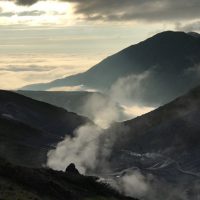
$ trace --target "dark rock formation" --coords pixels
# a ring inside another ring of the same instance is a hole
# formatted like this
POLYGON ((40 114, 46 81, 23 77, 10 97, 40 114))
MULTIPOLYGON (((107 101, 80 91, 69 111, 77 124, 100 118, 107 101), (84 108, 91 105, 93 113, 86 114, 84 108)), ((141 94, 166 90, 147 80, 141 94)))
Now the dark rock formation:
POLYGON ((75 165, 76 164, 73 163, 69 164, 65 171, 67 173, 73 174, 80 175, 79 171, 77 170, 75 165))

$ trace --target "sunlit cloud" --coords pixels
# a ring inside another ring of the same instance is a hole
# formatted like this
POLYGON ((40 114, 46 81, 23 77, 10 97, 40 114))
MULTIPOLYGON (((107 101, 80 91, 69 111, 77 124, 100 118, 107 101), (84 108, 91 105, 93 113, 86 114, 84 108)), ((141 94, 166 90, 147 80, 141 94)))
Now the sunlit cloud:
POLYGON ((73 22, 73 7, 71 3, 66 2, 46 1, 40 1, 28 7, 26 6, 19 6, 14 3, 15 2, 7 1, 1 1, 0 6, 1 10, 0 11, 0 25, 5 25, 22 24, 30 26, 52 25, 56 26, 57 25, 66 25, 64 26, 71 25, 73 22))
POLYGON ((60 78, 82 72, 88 69, 90 65, 97 63, 94 59, 89 62, 87 57, 75 55, 71 55, 67 56, 63 54, 54 54, 56 55, 48 54, 26 54, 18 55, 20 54, 6 55, 0 55, 0 89, 16 89, 24 86, 30 84, 41 82, 48 82, 58 78, 60 78), (77 60, 81 60, 83 62, 77 62, 77 60))
POLYGON ((58 87, 54 87, 46 91, 84 91, 84 89, 82 85, 78 85, 80 86, 72 86, 58 87))
POLYGON ((138 116, 140 116, 151 111, 155 109, 154 107, 150 107, 142 106, 135 105, 133 106, 123 106, 125 114, 131 118, 138 116))

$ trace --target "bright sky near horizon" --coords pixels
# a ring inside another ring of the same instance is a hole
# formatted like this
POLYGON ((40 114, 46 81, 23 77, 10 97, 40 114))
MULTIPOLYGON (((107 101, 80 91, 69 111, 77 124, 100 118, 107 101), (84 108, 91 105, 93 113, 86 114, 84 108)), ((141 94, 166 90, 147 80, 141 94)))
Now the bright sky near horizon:
POLYGON ((185 1, 187 0, 167 0, 163 1, 153 0, 126 0, 122 1, 116 0, 61 0, 63 1, 53 0, 40 1, 34 0, 0 0, 0 73, 1 77, 0 82, 1 88, 6 89, 14 89, 31 83, 46 82, 86 70, 94 65, 106 57, 126 47, 136 43, 158 32, 170 29, 190 31, 199 31, 200 27, 200 16, 199 12, 200 4, 197 0, 185 1))

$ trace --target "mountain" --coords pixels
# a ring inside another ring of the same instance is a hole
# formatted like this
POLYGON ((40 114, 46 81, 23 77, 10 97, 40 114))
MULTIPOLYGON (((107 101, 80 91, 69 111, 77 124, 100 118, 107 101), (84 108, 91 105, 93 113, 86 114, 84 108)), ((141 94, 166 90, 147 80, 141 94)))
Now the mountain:
MULTIPOLYGON (((151 182, 154 181, 158 184, 152 184, 152 188, 157 191, 156 195, 161 195, 154 199, 195 199, 199 194, 200 161, 199 157, 200 149, 200 87, 197 87, 188 93, 163 106, 151 112, 137 118, 117 124, 108 130, 105 135, 110 134, 109 138, 115 138, 112 147, 112 151, 107 160, 109 160, 110 168, 113 169, 113 176, 123 176, 123 174, 139 169, 147 177, 151 177, 151 182), (184 196, 178 198, 181 193, 184 196), (157 188, 160 188, 158 193, 157 188)), ((103 139, 102 144, 108 139, 107 136, 103 139)), ((99 169, 100 173, 104 174, 104 170, 99 169)))
POLYGON ((43 102, 37 101, 19 94, 13 92, 0 90, 0 153, 1 157, 7 158, 8 160, 18 164, 35 167, 38 167, 46 163, 46 159, 47 153, 52 148, 67 135, 73 135, 73 131, 80 126, 86 123, 91 123, 88 119, 77 115, 77 114, 69 112, 65 110, 43 102))
POLYGON ((107 184, 98 181, 96 177, 78 175, 71 173, 66 173, 59 171, 55 171, 48 169, 43 168, 37 169, 22 167, 11 164, 0 158, 0 198, 7 200, 13 199, 12 200, 18 199, 23 200, 43 200, 41 199, 50 200, 101 200, 135 200, 134 198, 126 197, 122 195, 112 188, 107 184))
POLYGON ((13 120, 0 117, 0 156, 7 159, 11 162, 16 164, 34 167, 39 167, 46 163, 46 156, 49 150, 52 149, 55 144, 61 140, 61 138, 42 131, 29 126, 23 123, 13 120))
MULTIPOLYGON (((85 116, 82 112, 81 106, 84 105, 91 96, 96 94, 95 92, 79 91, 71 91, 67 92, 63 91, 32 91, 24 90, 26 91, 18 90, 20 91, 15 91, 18 93, 36 100, 48 103, 65 109, 76 113, 80 113, 84 116, 85 116)), ((97 94, 101 95, 100 93, 97 94)))
POLYGON ((127 143, 130 143, 133 149, 137 147, 139 151, 145 152, 154 151, 152 152, 164 151, 168 148, 167 155, 172 153, 173 157, 180 156, 180 153, 186 150, 191 151, 193 148, 200 147, 200 140, 198 132, 200 128, 199 118, 200 114, 200 87, 197 87, 188 93, 163 106, 162 106, 155 110, 140 117, 135 118, 135 119, 123 122, 120 126, 128 127, 130 131, 126 132, 128 137, 124 137, 120 142, 121 146, 123 142, 127 148, 127 143), (141 148, 138 147, 141 146, 141 148))
POLYGON ((63 137, 67 134, 72 135, 74 129, 78 127, 82 124, 84 124, 89 121, 88 119, 80 116, 74 113, 66 111, 65 109, 59 108, 44 102, 37 101, 19 94, 13 92, 1 90, 0 93, 0 114, 5 117, 22 122, 30 126, 41 130, 47 132, 63 137))
POLYGON ((98 111, 99 107, 99 101, 103 103, 105 106, 112 106, 113 108, 116 112, 119 117, 118 116, 118 121, 122 121, 128 118, 125 113, 123 108, 117 103, 112 100, 109 96, 98 92, 76 91, 71 91, 67 92, 61 91, 30 91, 26 90, 24 91, 20 90, 15 92, 36 100, 44 102, 63 108, 67 110, 89 118, 92 119, 96 116, 93 115, 98 111), (89 110, 87 107, 88 102, 92 101, 93 99, 93 112, 89 112, 89 110), (98 102, 94 100, 98 98, 98 102))
POLYGON ((190 33, 167 31, 155 35, 150 38, 137 44, 131 46, 107 58, 87 71, 82 73, 47 83, 41 84, 37 84, 26 86, 22 89, 29 90, 46 90, 55 87, 67 86, 84 85, 85 87, 97 89, 103 91, 112 90, 120 92, 125 96, 124 92, 127 92, 132 101, 145 105, 159 105, 168 102, 192 88, 196 86, 200 83, 199 78, 200 48, 200 37, 197 37, 198 33, 190 33))

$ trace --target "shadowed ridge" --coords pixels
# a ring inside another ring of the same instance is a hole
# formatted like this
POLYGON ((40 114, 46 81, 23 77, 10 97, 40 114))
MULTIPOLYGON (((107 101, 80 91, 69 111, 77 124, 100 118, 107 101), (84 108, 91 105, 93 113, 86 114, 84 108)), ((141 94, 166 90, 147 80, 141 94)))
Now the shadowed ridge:
POLYGON ((37 101, 19 94, 10 91, 0 90, 0 155, 6 158, 10 161, 14 163, 21 165, 39 167, 46 163, 47 155, 48 151, 55 148, 56 144, 61 141, 66 135, 73 136, 75 130, 82 125, 86 123, 92 123, 88 118, 82 117, 74 113, 66 111, 66 110, 43 102, 37 101))

